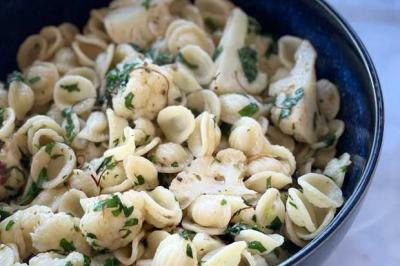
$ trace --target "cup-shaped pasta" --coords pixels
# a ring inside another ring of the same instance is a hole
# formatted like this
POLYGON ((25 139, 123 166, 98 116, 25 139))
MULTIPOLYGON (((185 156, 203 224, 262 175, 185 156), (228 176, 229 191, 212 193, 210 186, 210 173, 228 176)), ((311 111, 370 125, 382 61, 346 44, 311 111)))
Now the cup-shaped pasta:
POLYGON ((273 126, 269 126, 268 129, 267 133, 267 137, 270 142, 275 145, 280 145, 285 147, 292 152, 294 151, 295 147, 295 143, 294 139, 290 136, 285 134, 278 128, 273 126))
POLYGON ((339 139, 342 135, 344 131, 345 127, 344 122, 341 120, 335 119, 328 122, 329 133, 322 137, 322 139, 315 143, 311 145, 311 149, 317 149, 315 150, 335 147, 339 139))
POLYGON ((230 244, 222 247, 212 251, 206 254, 202 259, 203 262, 202 265, 209 266, 224 266, 239 265, 241 260, 241 256, 247 245, 245 241, 237 241, 230 244))
POLYGON ((2 244, 0 244, 0 265, 8 266, 12 266, 19 263, 20 260, 17 247, 15 245, 11 244, 6 245, 2 244))
POLYGON ((262 112, 262 107, 260 103, 250 95, 234 93, 229 94, 225 94, 220 96, 219 97, 221 104, 221 120, 229 124, 233 124, 243 116, 249 117, 253 117, 257 118, 262 112))
POLYGON ((51 143, 41 148, 33 157, 32 160, 31 168, 30 172, 34 182, 41 184, 41 187, 47 189, 53 188, 67 181, 67 179, 76 165, 76 159, 74 151, 68 146, 62 143, 51 143))
POLYGON ((96 91, 93 83, 89 80, 81 76, 73 75, 67 75, 60 79, 56 84, 54 90, 54 99, 55 103, 59 109, 63 110, 66 108, 72 108, 77 114, 81 114, 89 111, 93 107, 96 97, 96 91))
POLYGON ((95 62, 97 56, 102 52, 107 49, 107 43, 101 39, 95 36, 86 36, 77 34, 75 37, 75 39, 72 44, 72 48, 77 57, 79 63, 84 66, 95 67, 96 63, 95 62))
POLYGON ((74 169, 71 174, 70 178, 68 179, 68 183, 70 188, 82 191, 89 197, 93 197, 99 195, 100 191, 100 187, 92 177, 90 172, 89 171, 85 171, 78 169, 74 169))
POLYGON ((53 99, 53 92, 54 86, 57 81, 59 77, 58 71, 55 65, 51 63, 37 62, 27 69, 25 76, 28 83, 33 91, 35 95, 35 104, 40 105, 45 104, 49 102, 53 99))
POLYGON ((143 253, 143 258, 148 259, 153 258, 158 247, 161 242, 169 236, 171 234, 164 230, 154 230, 147 235, 145 239, 147 244, 147 245, 144 255, 143 253))
POLYGON ((59 254, 59 253, 54 252, 50 251, 52 252, 41 253, 29 259, 29 265, 35 266, 52 265, 66 265, 70 264, 75 265, 84 265, 84 264, 87 260, 84 255, 77 252, 72 252, 67 255, 69 256, 64 256, 59 254))
POLYGON ((80 129, 83 125, 82 121, 79 118, 77 114, 70 109, 65 109, 62 114, 64 118, 64 119, 61 124, 61 125, 64 130, 64 138, 66 142, 76 149, 83 149, 86 147, 87 141, 83 139, 77 138, 78 132, 79 134, 80 129))
POLYGON ((310 202, 314 205, 320 208, 336 208, 340 207, 343 203, 344 199, 340 187, 330 178, 324 175, 312 173, 301 176, 298 180, 299 185, 303 188, 303 193, 306 198, 310 202))
POLYGON ((195 119, 191 111, 185 107, 181 106, 168 106, 160 111, 157 117, 157 122, 165 136, 168 140, 179 144, 185 142, 193 132, 195 128, 195 119))
POLYGON ((247 247, 250 252, 254 254, 268 254, 276 248, 282 245, 284 241, 284 239, 281 235, 277 234, 265 234, 261 232, 250 229, 246 229, 248 230, 243 230, 235 237, 235 241, 247 241, 247 247))
POLYGON ((124 140, 121 144, 115 147, 111 148, 108 149, 104 154, 105 157, 113 156, 115 160, 120 161, 121 161, 129 155, 133 155, 135 152, 135 147, 136 149, 135 142, 135 133, 133 129, 127 126, 124 130, 123 140, 124 140))
POLYGON ((140 209, 139 205, 141 205, 138 193, 123 194, 117 193, 110 195, 102 195, 94 198, 82 199, 81 204, 85 211, 84 215, 80 221, 80 228, 90 246, 97 250, 101 250, 105 248, 109 250, 115 250, 125 246, 129 243, 140 233, 143 221, 143 215, 140 209))
POLYGON ((193 159, 193 157, 189 151, 180 145, 175 143, 164 143, 157 146, 150 154, 150 156, 155 164, 158 172, 165 173, 177 173, 183 170, 193 159))
POLYGON ((255 210, 257 225, 261 227, 261 228, 265 228, 276 231, 279 231, 284 222, 285 214, 285 206, 281 199, 280 194, 278 189, 272 188, 268 188, 258 201, 255 210))
POLYGON ((292 222, 301 227, 305 227, 308 231, 312 233, 317 229, 316 224, 316 217, 314 207, 300 191, 294 188, 289 188, 288 193, 288 198, 286 204, 287 213, 292 222))
POLYGON ((45 220, 37 227, 34 230, 31 234, 33 247, 40 252, 44 252, 52 250, 55 250, 61 253, 67 253, 73 251, 71 247, 75 247, 76 251, 90 255, 90 248, 80 231, 79 226, 80 219, 69 215, 65 213, 60 212, 45 220))
POLYGON ((283 66, 284 66, 288 69, 291 69, 294 65, 296 60, 295 57, 296 52, 300 45, 301 45, 302 39, 301 39, 297 37, 287 35, 282 37, 278 40, 278 55, 281 62, 283 66))
POLYGON ((64 46, 64 42, 62 34, 60 29, 54 26, 48 26, 43 28, 40 32, 40 36, 41 36, 46 40, 47 44, 47 49, 46 54, 44 59, 47 60, 53 57, 53 56, 60 48, 64 46))
POLYGON ((323 172, 324 175, 329 177, 341 188, 343 184, 344 180, 345 174, 347 171, 352 162, 351 163, 350 155, 347 153, 343 153, 339 158, 335 158, 329 161, 325 168, 323 172))
POLYGON ((164 239, 159 245, 157 249, 153 259, 151 265, 156 266, 180 265, 191 266, 196 266, 198 262, 197 261, 197 257, 196 250, 193 244, 188 240, 182 237, 178 234, 173 234, 164 239))
MULTIPOLYGON (((107 122, 108 121, 109 142, 109 147, 113 147, 118 146, 118 144, 123 142, 124 136, 124 130, 128 125, 128 121, 124 118, 117 116, 111 108, 106 109, 107 122)), ((136 142, 136 137, 135 140, 136 142)))
POLYGON ((234 93, 246 93, 257 94, 261 92, 266 88, 268 80, 267 75, 259 70, 257 60, 258 55, 256 50, 244 45, 248 30, 248 17, 243 11, 236 7, 232 12, 226 26, 218 48, 219 54, 216 60, 216 73, 218 73, 211 85, 217 94, 234 93))
POLYGON ((0 140, 4 141, 13 133, 15 126, 15 119, 16 119, 14 110, 11 108, 0 108, 0 117, 1 121, 0 128, 0 140))
POLYGON ((76 67, 69 70, 64 74, 67 75, 74 75, 81 76, 89 80, 93 83, 93 85, 97 90, 100 86, 101 82, 100 78, 96 72, 96 71, 89 67, 76 67))
POLYGON ((172 192, 160 186, 159 186, 150 192, 141 192, 144 198, 145 206, 144 204, 145 214, 145 218, 146 222, 158 228, 162 228, 166 227, 175 226, 179 224, 182 218, 182 211, 172 192))
POLYGON ((69 70, 74 68, 78 66, 78 63, 77 58, 72 48, 68 47, 64 47, 60 49, 59 49, 55 55, 53 59, 53 63, 55 64, 60 74, 64 74, 65 73, 69 70))
POLYGON ((122 117, 127 118, 136 119, 140 117, 146 118, 151 120, 155 118, 160 110, 164 108, 167 102, 167 96, 172 80, 168 72, 156 65, 146 63, 144 65, 136 68, 130 73, 130 77, 125 90, 121 91, 113 97, 113 107, 116 114, 122 117))
POLYGON ((34 61, 39 60, 44 60, 46 56, 47 50, 47 43, 44 37, 40 35, 32 35, 25 39, 25 40, 20 46, 17 55, 17 61, 19 68, 23 70, 32 64, 34 61))
POLYGON ((296 232, 300 227, 293 223, 288 214, 286 212, 285 221, 285 237, 289 240, 296 245, 300 247, 304 247, 307 243, 307 242, 297 236, 296 232))
POLYGON ((144 230, 137 235, 135 237, 129 245, 127 246, 114 251, 113 253, 117 260, 124 265, 131 265, 136 262, 138 258, 142 257, 144 250, 143 246, 140 242, 143 238, 145 234, 144 230))
POLYGON ((158 186, 158 175, 157 170, 151 161, 143 157, 139 156, 130 155, 124 159, 123 165, 126 173, 127 177, 136 188, 136 190, 139 189, 151 190, 158 186))
POLYGON ((131 45, 124 43, 120 44, 118 44, 115 48, 113 59, 113 64, 117 65, 135 61, 136 60, 140 58, 140 53, 135 50, 131 45))
POLYGON ((96 71, 100 77, 104 78, 110 68, 113 61, 115 46, 114 44, 110 44, 105 51, 98 55, 96 59, 96 65, 95 67, 96 71))
POLYGON ((192 92, 187 96, 187 107, 200 113, 206 111, 211 114, 215 115, 217 122, 219 121, 221 113, 221 104, 220 100, 216 94, 213 91, 205 89, 204 90, 200 90, 192 92))
POLYGON ((26 84, 20 81, 14 81, 9 85, 8 98, 8 102, 10 107, 14 110, 15 114, 17 120, 24 120, 27 114, 33 106, 35 101, 34 93, 30 87, 26 84))
POLYGON ((184 47, 188 45, 196 45, 206 52, 210 57, 214 52, 215 46, 211 39, 207 36, 206 32, 194 23, 186 20, 179 19, 171 23, 168 28, 165 35, 168 49, 171 53, 175 55, 179 52, 181 47, 184 47))
POLYGON ((186 67, 191 72, 198 82, 202 85, 206 85, 210 83, 215 73, 214 68, 214 63, 211 58, 209 54, 208 54, 202 49, 198 46, 194 45, 188 45, 179 50, 180 55, 179 55, 182 60, 178 60, 178 67, 186 67))
POLYGON ((159 137, 155 137, 148 143, 137 148, 135 152, 136 155, 141 156, 142 156, 149 152, 153 149, 159 144, 161 143, 161 139, 159 137))
POLYGON ((200 259, 205 255, 210 252, 214 250, 218 249, 224 246, 223 242, 221 240, 213 238, 207 234, 203 233, 197 233, 194 237, 192 241, 193 245, 195 246, 197 253, 197 258, 200 259))
POLYGON ((55 130, 50 128, 41 128, 33 133, 33 130, 28 130, 28 147, 31 154, 35 154, 41 147, 46 145, 52 142, 64 142, 64 140, 61 133, 59 133, 55 130))
POLYGON ((182 67, 173 67, 175 66, 170 67, 166 66, 167 70, 168 69, 171 74, 173 81, 174 85, 179 89, 179 91, 186 93, 189 93, 202 90, 201 86, 197 81, 193 74, 186 68, 182 67))
POLYGON ((193 132, 187 141, 188 147, 191 152, 195 157, 208 156, 212 155, 218 146, 220 142, 221 138, 221 133, 220 129, 216 123, 215 116, 205 111, 195 119, 195 128, 193 132))
POLYGON ((91 10, 90 15, 90 17, 84 29, 84 33, 86 34, 90 34, 94 35, 99 38, 103 39, 105 41, 110 41, 110 38, 107 33, 104 24, 104 18, 107 12, 108 12, 108 8, 102 8, 100 9, 95 9, 91 10))
MULTIPOLYGON (((116 187, 126 181, 126 175, 123 167, 122 160, 116 160, 115 156, 105 154, 101 157, 93 160, 87 165, 87 169, 89 170, 91 175, 95 180, 96 185, 100 186, 103 190, 106 189, 116 187)), ((111 193, 116 191, 102 191, 102 193, 111 193)), ((118 191, 122 190, 117 190, 118 191)))
POLYGON ((245 172, 249 175, 255 175, 259 173, 266 172, 274 172, 283 174, 289 176, 290 174, 289 169, 280 161, 274 158, 273 158, 266 156, 262 156, 260 157, 250 158, 250 161, 247 166, 247 171, 245 172))
POLYGON ((86 122, 86 123, 85 127, 81 130, 77 136, 77 137, 88 140, 89 141, 98 143, 99 142, 107 141, 109 137, 107 130, 108 130, 108 125, 106 116, 103 112, 97 111, 90 113, 90 114, 86 122))
POLYGON ((75 37, 79 32, 79 31, 78 27, 73 24, 68 22, 61 23, 58 27, 63 37, 64 43, 67 46, 71 45, 75 37))
POLYGON ((3 220, 0 224, 0 241, 3 243, 13 243, 18 247, 18 251, 21 259, 25 259, 27 256, 31 255, 33 251, 31 235, 35 228, 47 219, 54 215, 49 207, 42 206, 33 206, 23 210, 19 210, 9 217, 3 220))
POLYGON ((317 82, 317 100, 318 106, 320 113, 324 116, 329 120, 334 119, 337 115, 339 111, 340 107, 340 97, 338 89, 334 84, 329 81, 325 79, 322 79, 317 82))
POLYGON ((262 154, 265 148, 265 144, 266 140, 264 135, 262 134, 262 130, 260 124, 255 120, 251 118, 247 117, 243 117, 236 121, 232 128, 229 138, 229 143, 231 147, 242 151, 248 156, 253 156, 262 154))
POLYGON ((143 118, 139 118, 134 121, 135 135, 135 143, 138 145, 143 145, 149 142, 149 140, 153 139, 155 137, 156 133, 156 128, 152 121, 143 118))
POLYGON ((225 24, 234 6, 232 3, 226 0, 195 0, 195 4, 199 9, 201 13, 205 20, 209 20, 210 21, 214 24, 219 27, 223 27, 225 24))
POLYGON ((58 208, 57 208, 59 212, 64 212, 70 214, 71 214, 76 217, 82 217, 84 213, 82 208, 80 204, 80 200, 88 197, 86 195, 84 192, 76 189, 70 189, 61 196, 57 202, 58 204, 58 208))

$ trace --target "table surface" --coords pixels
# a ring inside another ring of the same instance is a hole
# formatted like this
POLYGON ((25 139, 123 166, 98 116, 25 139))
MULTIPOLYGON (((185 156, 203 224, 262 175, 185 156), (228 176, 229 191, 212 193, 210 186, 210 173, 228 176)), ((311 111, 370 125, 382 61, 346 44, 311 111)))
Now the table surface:
POLYGON ((378 71, 383 90, 385 105, 385 127, 384 142, 379 164, 369 191, 361 208, 360 212, 353 225, 343 240, 327 260, 324 266, 350 265, 355 266, 394 266, 400 265, 400 175, 400 160, 397 153, 400 149, 400 34, 400 0, 328 0, 347 20, 360 36, 370 53, 378 71))

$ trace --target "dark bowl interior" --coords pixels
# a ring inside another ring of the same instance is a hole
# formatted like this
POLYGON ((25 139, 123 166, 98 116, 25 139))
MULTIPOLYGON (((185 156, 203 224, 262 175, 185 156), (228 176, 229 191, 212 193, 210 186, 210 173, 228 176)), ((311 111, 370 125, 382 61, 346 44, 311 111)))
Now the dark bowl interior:
MULTIPOLYGON (((276 37, 286 34, 290 34, 309 39, 318 51, 318 78, 326 78, 337 84, 340 89, 342 103, 339 117, 346 122, 346 130, 338 145, 338 153, 349 152, 352 158, 353 164, 347 176, 343 189, 344 195, 347 200, 345 204, 338 213, 333 222, 326 230, 303 249, 288 260, 284 264, 315 264, 324 259, 332 248, 340 241, 355 215, 355 210, 363 195, 366 191, 378 158, 382 139, 383 127, 383 102, 378 79, 373 65, 364 47, 355 34, 343 20, 324 1, 298 0, 236 0, 235 2, 249 14, 257 19, 263 26, 264 31, 276 37)), ((15 57, 19 45, 28 35, 38 32, 43 26, 61 23, 68 20, 82 27, 88 17, 90 9, 107 5, 109 0, 71 0, 67 1, 59 0, 2 0, 0 4, 0 31, 3 35, 0 45, 0 76, 3 80, 6 74, 16 68, 15 57)))

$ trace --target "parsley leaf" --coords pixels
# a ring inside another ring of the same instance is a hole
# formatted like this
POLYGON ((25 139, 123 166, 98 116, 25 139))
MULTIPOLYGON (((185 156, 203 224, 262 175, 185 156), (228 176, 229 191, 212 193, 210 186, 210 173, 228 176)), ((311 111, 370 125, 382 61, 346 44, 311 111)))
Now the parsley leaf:
POLYGON ((120 264, 119 260, 114 257, 110 258, 108 258, 103 265, 104 266, 115 266, 120 265, 120 264))
POLYGON ((151 59, 152 60, 154 64, 160 65, 160 66, 173 63, 174 59, 174 57, 171 53, 164 51, 160 51, 152 48, 147 51, 145 55, 146 57, 151 59))
POLYGON ((223 47, 221 46, 220 46, 216 48, 214 52, 212 57, 213 61, 216 61, 217 59, 223 51, 223 47))
POLYGON ((332 134, 329 134, 325 137, 323 141, 326 146, 327 147, 331 146, 335 143, 336 139, 336 138, 335 134, 331 133, 332 134))
POLYGON ((86 237, 93 239, 97 239, 97 236, 94 234, 89 232, 89 233, 86 234, 86 237))
POLYGON ((91 258, 89 256, 85 255, 83 255, 84 257, 84 262, 83 266, 90 266, 91 262, 91 258))
POLYGON ((279 107, 283 109, 281 111, 280 113, 280 117, 278 118, 282 119, 288 117, 291 113, 292 109, 304 96, 304 90, 303 88, 299 88, 292 94, 294 95, 290 95, 285 98, 279 107))
POLYGON ((250 117, 257 113, 259 111, 259 107, 258 106, 256 103, 250 103, 250 104, 242 108, 239 112, 239 113, 241 116, 245 116, 250 117))
POLYGON ((262 242, 256 241, 252 241, 248 243, 248 247, 249 249, 253 249, 259 251, 261 253, 265 252, 267 249, 260 243, 262 242))
POLYGON ((132 103, 133 97, 134 99, 134 94, 131 92, 130 92, 125 96, 124 100, 125 98, 124 103, 126 108, 130 110, 133 110, 134 108, 133 104, 132 103))
POLYGON ((136 183, 135 181, 135 185, 143 185, 145 182, 145 180, 143 176, 142 175, 138 175, 137 177, 136 175, 137 181, 136 183))
POLYGON ((41 77, 37 76, 34 77, 28 80, 28 83, 32 85, 40 81, 41 79, 41 77))
POLYGON ((151 5, 151 0, 143 0, 142 4, 141 5, 147 10, 149 10, 151 5))
POLYGON ((59 243, 59 246, 63 249, 65 253, 69 253, 74 251, 76 250, 75 246, 72 241, 70 242, 65 239, 66 238, 62 238, 59 243))
POLYGON ((186 250, 186 255, 191 258, 193 258, 193 254, 192 249, 189 243, 187 243, 186 250))
POLYGON ((63 266, 75 266, 71 263, 73 262, 67 261, 65 265, 63 266))
POLYGON ((276 216, 269 226, 266 227, 272 230, 278 230, 282 227, 283 223, 282 222, 279 218, 280 217, 276 216))
POLYGON ((137 225, 138 223, 138 219, 136 218, 132 218, 125 221, 127 222, 124 223, 124 227, 133 226, 137 225))
POLYGON ((66 136, 65 134, 66 142, 71 143, 77 134, 75 131, 75 128, 74 123, 72 119, 72 115, 73 113, 72 109, 65 109, 62 114, 65 117, 66 123, 64 130, 65 129, 66 136))
POLYGON ((6 108, 0 108, 0 127, 2 127, 4 122, 4 116, 6 112, 6 108))
POLYGON ((260 231, 256 226, 249 225, 241 223, 239 223, 229 226, 225 229, 224 234, 229 234, 233 236, 235 236, 239 234, 241 232, 239 231, 251 229, 253 230, 260 231))
POLYGON ((221 202, 222 207, 223 206, 227 204, 227 203, 226 199, 222 199, 221 202))
POLYGON ((5 228, 6 231, 8 231, 12 228, 15 223, 15 221, 11 220, 7 223, 7 224, 5 228))
POLYGON ((79 89, 78 83, 72 83, 74 84, 64 85, 60 85, 61 88, 68 91, 70 94, 70 92, 74 92, 75 91, 80 92, 80 87, 79 89))
POLYGON ((14 71, 7 75, 5 86, 5 89, 8 90, 11 83, 15 81, 19 81, 23 82, 24 80, 22 73, 18 71, 14 71))
POLYGON ((8 212, 4 210, 0 209, 0 222, 7 218, 7 217, 11 216, 11 213, 8 212))
POLYGON ((178 162, 174 161, 175 162, 171 163, 171 167, 175 167, 173 168, 179 167, 179 166, 178 162))
POLYGON ((184 238, 185 240, 189 240, 193 239, 194 235, 195 237, 195 232, 194 232, 187 230, 183 230, 178 233, 182 238, 184 238))
POLYGON ((137 62, 135 63, 124 64, 122 68, 118 68, 118 67, 111 70, 107 73, 105 78, 106 80, 106 89, 108 93, 116 93, 121 90, 124 90, 129 80, 129 75, 134 68, 139 64, 137 62))
POLYGON ((49 154, 51 157, 52 149, 54 148, 55 144, 55 142, 51 142, 47 144, 45 148, 45 152, 49 154))
POLYGON ((249 83, 251 83, 256 80, 258 74, 257 63, 257 51, 249 47, 244 47, 240 49, 239 48, 238 53, 242 68, 247 79, 249 83))
POLYGON ((21 199, 20 205, 25 205, 29 203, 42 191, 42 184, 48 180, 47 169, 48 168, 43 168, 40 172, 39 174, 36 182, 33 181, 26 194, 22 200, 21 199))

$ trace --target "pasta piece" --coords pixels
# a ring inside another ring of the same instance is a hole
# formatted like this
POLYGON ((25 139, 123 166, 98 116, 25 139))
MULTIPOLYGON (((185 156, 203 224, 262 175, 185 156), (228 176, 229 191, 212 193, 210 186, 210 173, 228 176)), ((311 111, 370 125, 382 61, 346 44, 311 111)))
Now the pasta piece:
POLYGON ((149 190, 153 189, 158 186, 158 174, 156 169, 152 162, 143 157, 130 155, 125 158, 123 163, 125 171, 127 177, 135 187, 136 190, 141 189, 149 190))
POLYGON ((295 224, 299 226, 304 227, 310 232, 315 232, 317 228, 316 225, 316 217, 314 208, 311 204, 300 191, 294 188, 289 188, 288 194, 289 198, 287 199, 286 204, 287 213, 289 217, 293 222, 295 224))
POLYGON ((153 258, 158 247, 160 243, 170 235, 171 234, 166 231, 162 230, 155 230, 151 232, 146 236, 145 240, 147 244, 147 247, 144 254, 143 253, 143 258, 153 258))
POLYGON ((96 97, 96 91, 93 83, 89 80, 81 76, 73 75, 67 75, 60 79, 56 84, 54 90, 54 99, 55 103, 59 109, 63 110, 66 108, 72 108, 77 114, 81 114, 89 111, 93 107, 96 97))
POLYGON ((220 248, 224 246, 221 240, 213 238, 210 236, 206 234, 202 233, 197 233, 194 237, 192 241, 193 245, 195 246, 198 259, 201 259, 203 256, 212 251, 220 248))
POLYGON ((287 35, 282 37, 278 40, 278 55, 282 65, 288 69, 292 69, 296 62, 296 57, 295 55, 302 42, 302 39, 292 36, 287 35))
POLYGON ((320 112, 326 119, 330 120, 334 119, 337 115, 339 111, 340 107, 340 96, 337 88, 334 84, 327 80, 323 79, 317 82, 317 99, 318 107, 320 112))
POLYGON ((78 63, 77 58, 72 48, 68 47, 64 47, 60 49, 59 49, 55 55, 54 54, 53 62, 56 66, 59 73, 63 74, 74 68, 78 67, 78 63))
POLYGON ((88 67, 76 67, 69 70, 64 74, 67 75, 74 75, 81 76, 91 81, 96 90, 97 89, 101 86, 100 85, 101 81, 99 76, 97 74, 92 68, 88 67))
POLYGON ((157 117, 157 122, 164 134, 167 140, 180 144, 187 140, 194 130, 195 128, 195 118, 190 110, 182 106, 168 106, 160 111, 157 117))
POLYGON ((244 250, 245 250, 246 246, 246 242, 242 241, 237 241, 225 246, 218 249, 212 251, 207 254, 202 258, 203 264, 203 265, 208 266, 224 266, 239 265, 241 259, 241 255, 244 250))
POLYGON ((0 265, 7 266, 14 266, 15 263, 19 263, 20 261, 19 255, 16 246, 12 244, 8 245, 0 244, 0 265))
POLYGON ((248 230, 243 230, 235 237, 235 241, 247 241, 247 247, 248 251, 254 254, 268 254, 276 248, 282 245, 284 241, 284 239, 281 235, 277 234, 272 234, 268 235, 258 231, 250 229, 246 229, 248 230))
POLYGON ((124 130, 123 140, 124 140, 121 144, 113 148, 108 149, 104 154, 105 157, 113 157, 117 161, 121 161, 129 155, 133 155, 135 152, 135 137, 134 130, 127 126, 124 130))
POLYGON ((257 206, 256 204, 255 212, 257 224, 260 228, 266 228, 271 230, 275 230, 279 231, 284 222, 285 214, 285 206, 280 197, 279 189, 272 188, 268 188, 258 201, 257 206))
POLYGON ((148 142, 156 137, 156 128, 152 122, 150 120, 142 118, 139 118, 134 121, 135 129, 135 143, 138 145, 144 145, 148 143, 148 142))
POLYGON ((85 127, 78 133, 77 137, 88 140, 89 141, 98 143, 99 142, 107 141, 109 138, 108 131, 107 133, 108 125, 106 115, 102 112, 92 112, 87 119, 85 127))
POLYGON ((72 48, 77 58, 79 63, 84 66, 94 67, 96 58, 100 53, 107 49, 107 43, 101 39, 95 36, 85 36, 79 34, 75 36, 75 39, 72 44, 72 48))
POLYGON ((137 259, 141 257, 144 251, 143 249, 144 249, 140 242, 144 236, 145 235, 143 231, 142 231, 134 238, 131 244, 126 247, 117 250, 113 252, 115 256, 118 261, 125 265, 132 265, 137 259))
POLYGON ((15 119, 16 119, 14 110, 11 108, 0 108, 0 117, 1 121, 0 128, 0 140, 5 141, 6 141, 6 139, 10 137, 14 130, 15 126, 15 119))
POLYGON ((87 34, 91 35, 90 34, 94 35, 99 38, 104 40, 105 41, 110 41, 110 38, 107 33, 104 24, 104 19, 109 10, 108 8, 101 8, 99 9, 95 9, 91 10, 90 15, 90 17, 85 27, 84 28, 84 33, 87 34))
POLYGON ((212 155, 218 146, 220 142, 221 136, 221 131, 216 123, 215 116, 207 112, 203 112, 202 114, 198 116, 195 120, 195 128, 193 132, 190 136, 188 140, 188 147, 192 154, 196 157, 208 156, 212 155))
POLYGON ((71 174, 70 178, 68 179, 68 183, 71 188, 74 189, 82 191, 89 197, 93 197, 99 195, 100 191, 100 187, 96 184, 96 180, 93 179, 90 172, 89 171, 85 171, 78 169, 74 169, 71 174))
POLYGON ((110 44, 105 51, 97 56, 96 61, 96 65, 95 67, 96 71, 100 77, 104 78, 106 75, 111 66, 113 59, 114 54, 115 46, 114 44, 110 44))
POLYGON ((262 106, 256 99, 249 95, 243 94, 231 93, 233 94, 226 94, 219 96, 220 101, 221 105, 221 120, 229 124, 233 124, 243 116, 249 117, 253 117, 257 118, 262 112, 262 106))
POLYGON ((74 153, 72 149, 68 146, 62 143, 51 143, 41 148, 33 157, 32 160, 31 168, 30 172, 34 182, 41 184, 41 187, 48 189, 53 188, 67 181, 67 179, 75 167, 76 163, 76 158, 74 153))
POLYGON ((220 100, 216 94, 213 91, 209 90, 198 90, 190 93, 187 97, 187 107, 194 111, 194 112, 198 112, 201 113, 205 111, 213 115, 215 115, 217 123, 219 121, 221 114, 221 104, 220 100))
MULTIPOLYGON (((109 107, 106 111, 107 119, 108 123, 109 137, 109 147, 113 147, 118 146, 118 144, 123 142, 124 136, 124 129, 128 126, 128 122, 127 120, 116 115, 112 109, 110 108, 109 107)), ((135 136, 135 140, 136 142, 136 138, 135 136)))
POLYGON ((335 119, 330 121, 329 121, 328 125, 329 131, 326 135, 322 137, 319 141, 311 145, 312 150, 313 149, 322 149, 335 147, 339 139, 342 135, 344 131, 345 127, 344 122, 341 120, 335 119))
POLYGON ((192 154, 186 149, 180 145, 175 143, 164 143, 157 146, 150 154, 149 158, 151 158, 155 164, 158 172, 163 173, 177 173, 183 170, 193 159, 192 154))
POLYGON ((343 184, 345 175, 346 171, 347 172, 348 168, 351 164, 350 156, 348 153, 344 153, 337 159, 335 158, 328 162, 323 172, 324 175, 329 177, 330 178, 341 188, 343 184))
POLYGON ((8 96, 8 100, 9 106, 13 109, 15 113, 16 119, 21 121, 24 120, 27 114, 33 106, 35 100, 33 91, 28 85, 21 81, 14 81, 9 85, 8 96))
POLYGON ((210 21, 214 24, 219 27, 223 27, 225 24, 233 8, 233 6, 231 2, 224 0, 219 0, 215 1, 209 0, 196 0, 195 3, 196 4, 205 20, 209 20, 210 21))
POLYGON ((64 42, 66 46, 72 45, 71 44, 75 37, 79 32, 79 29, 73 24, 68 22, 64 22, 58 26, 59 29, 63 37, 64 42))
POLYGON ((49 103, 53 98, 53 91, 55 84, 59 78, 58 70, 54 64, 50 63, 41 62, 37 62, 28 68, 25 75, 26 79, 30 86, 30 87, 34 93, 35 105, 40 105, 49 103))
POLYGON ((177 234, 174 234, 164 239, 159 245, 152 261, 151 266, 157 266, 178 265, 197 266, 197 257, 196 250, 191 242, 177 234))
POLYGON ((82 199, 87 198, 87 197, 84 192, 81 191, 76 189, 71 189, 64 193, 60 198, 57 203, 58 203, 58 208, 57 208, 59 212, 64 212, 68 214, 71 214, 76 217, 82 217, 83 215, 83 209, 81 208, 80 201, 82 199))
POLYGON ((202 88, 200 84, 199 84, 194 76, 190 71, 190 70, 184 67, 169 67, 169 69, 167 65, 166 69, 171 73, 172 79, 177 88, 181 91, 185 93, 189 93, 198 91, 202 90, 202 88))
POLYGON ((81 254, 77 252, 72 252, 66 256, 66 257, 54 252, 49 252, 45 253, 42 253, 37 255, 29 260, 29 266, 34 266, 59 265, 61 266, 70 264, 74 266, 85 266, 85 257, 81 254))
POLYGON ((25 40, 20 46, 17 55, 17 61, 19 68, 23 70, 29 66, 34 62, 37 60, 44 60, 46 56, 47 50, 47 43, 44 37, 40 35, 32 35, 25 39, 25 40))
POLYGON ((41 36, 46 40, 47 44, 47 50, 44 59, 47 60, 53 57, 54 54, 62 47, 63 47, 64 43, 63 37, 61 32, 60 29, 54 26, 48 26, 43 28, 40 32, 40 36, 41 36))

